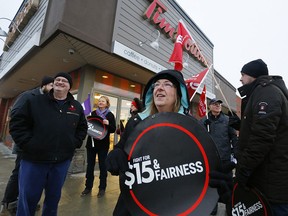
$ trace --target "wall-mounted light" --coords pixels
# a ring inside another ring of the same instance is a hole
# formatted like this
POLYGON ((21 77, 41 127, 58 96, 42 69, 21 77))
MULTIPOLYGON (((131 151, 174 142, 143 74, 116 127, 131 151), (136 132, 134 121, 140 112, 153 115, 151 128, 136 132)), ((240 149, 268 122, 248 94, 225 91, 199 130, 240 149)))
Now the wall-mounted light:
MULTIPOLYGON (((19 52, 19 50, 11 49, 10 46, 7 45, 5 41, 1 38, 0 39, 1 40, 4 42, 4 46, 6 46, 9 50, 17 52, 19 52)), ((5 52, 5 49, 4 50, 5 52)))
POLYGON ((144 42, 140 41, 138 42, 140 43, 138 43, 141 48, 144 44, 147 44, 147 42, 151 41, 150 46, 156 50, 160 49, 159 48, 159 45, 160 31, 156 29, 149 35, 149 39, 148 37, 144 42))
MULTIPOLYGON (((24 34, 22 31, 20 31, 16 23, 12 20, 8 18, 2 17, 1 16, 0 20, 6 20, 10 21, 15 28, 21 35, 26 36, 30 38, 32 37, 29 35, 24 34)), ((8 35, 6 31, 5 33, 5 31, 1 29, 0 33, 1 32, 0 36, 7 37, 8 35)))
POLYGON ((3 30, 2 30, 1 26, 0 28, 0 36, 3 37, 7 37, 9 35, 3 30))

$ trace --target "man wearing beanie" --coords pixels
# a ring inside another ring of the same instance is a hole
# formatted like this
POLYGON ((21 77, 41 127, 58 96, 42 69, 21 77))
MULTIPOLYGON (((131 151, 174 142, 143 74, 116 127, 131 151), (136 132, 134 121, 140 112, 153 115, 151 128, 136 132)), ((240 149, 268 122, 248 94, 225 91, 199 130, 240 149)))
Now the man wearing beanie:
MULTIPOLYGON (((3 213, 6 211, 10 212, 11 214, 15 214, 17 207, 18 193, 19 189, 18 188, 18 175, 20 166, 21 156, 21 149, 18 148, 16 144, 13 147, 13 153, 18 155, 17 156, 15 162, 15 166, 10 177, 9 178, 5 191, 4 196, 1 203, 3 207, 2 209, 3 213)), ((45 94, 49 92, 52 89, 53 85, 54 78, 48 76, 44 76, 42 79, 41 86, 37 88, 30 90, 26 91, 19 95, 14 104, 11 110, 10 115, 11 117, 15 114, 17 110, 21 109, 21 108, 28 98, 36 96, 36 95, 45 94)))
POLYGON ((48 94, 40 95, 28 99, 18 111, 11 116, 10 125, 10 133, 17 146, 22 149, 19 176, 19 197, 17 209, 17 215, 35 215, 35 211, 44 189, 45 191, 45 196, 42 215, 57 215, 57 210, 61 195, 61 190, 76 147, 80 148, 87 132, 87 122, 81 104, 75 100, 73 96, 69 91, 72 86, 72 78, 68 73, 60 72, 54 78, 53 89, 50 90, 48 94))
POLYGON ((50 86, 51 88, 48 88, 50 89, 46 92, 43 88, 42 91, 46 93, 50 91, 52 89, 54 80, 54 78, 48 76, 44 76, 42 79, 41 86, 42 89, 45 85, 46 88, 46 86, 50 86))
POLYGON ((236 180, 241 186, 248 187, 255 187, 261 191, 267 198, 275 216, 288 216, 288 186, 287 182, 288 176, 288 147, 287 143, 288 137, 288 92, 284 82, 280 76, 269 76, 267 66, 263 60, 259 59, 250 62, 244 65, 241 71, 241 81, 243 86, 238 89, 242 98, 241 111, 241 123, 239 141, 239 153, 237 157, 238 161, 236 169, 236 180))
POLYGON ((64 72, 60 72, 56 74, 54 78, 54 79, 58 78, 59 79, 58 77, 62 77, 66 79, 63 79, 63 82, 65 82, 69 83, 69 87, 70 85, 69 90, 72 88, 73 81, 72 83, 72 76, 71 78, 70 74, 64 72))

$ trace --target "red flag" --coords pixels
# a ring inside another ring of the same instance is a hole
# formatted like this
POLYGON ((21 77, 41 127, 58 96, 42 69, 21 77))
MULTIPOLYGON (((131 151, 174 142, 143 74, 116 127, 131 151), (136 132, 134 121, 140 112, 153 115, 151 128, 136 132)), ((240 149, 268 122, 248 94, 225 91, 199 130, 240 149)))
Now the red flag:
POLYGON ((200 117, 201 117, 205 116, 207 111, 206 102, 206 85, 204 85, 202 92, 200 96, 200 98, 198 106, 198 112, 200 117))
POLYGON ((204 79, 207 74, 209 70, 207 67, 206 69, 199 73, 193 76, 189 79, 185 80, 188 92, 188 93, 190 100, 191 101, 196 92, 197 89, 200 85, 204 79))
POLYGON ((180 20, 178 24, 178 27, 176 40, 174 44, 174 48, 169 60, 169 62, 175 62, 174 69, 180 71, 183 69, 182 61, 183 63, 183 46, 186 40, 190 39, 193 40, 193 39, 182 20, 180 20))

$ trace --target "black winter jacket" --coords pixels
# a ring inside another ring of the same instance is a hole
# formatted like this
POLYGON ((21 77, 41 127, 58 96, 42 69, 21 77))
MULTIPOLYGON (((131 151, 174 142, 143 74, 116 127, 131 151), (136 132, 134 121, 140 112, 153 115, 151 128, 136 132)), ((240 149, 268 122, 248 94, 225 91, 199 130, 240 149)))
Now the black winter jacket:
POLYGON ((245 181, 249 185, 255 186, 263 192, 271 202, 278 203, 288 203, 288 186, 287 182, 288 178, 288 94, 287 89, 281 77, 277 76, 261 76, 250 84, 239 87, 240 96, 247 96, 242 101, 242 113, 239 143, 239 153, 236 177, 245 181))
MULTIPOLYGON (((238 138, 237 137, 236 132, 233 128, 229 126, 229 117, 225 115, 225 114, 221 112, 217 117, 213 116, 210 111, 208 114, 209 124, 209 133, 214 141, 218 150, 220 157, 222 161, 230 161, 231 159, 231 145, 233 146, 234 150, 234 152, 237 152, 237 142, 238 138)), ((205 128, 207 129, 207 117, 203 117, 200 121, 205 128)))
MULTIPOLYGON (((107 128, 108 132, 107 135, 101 140, 93 139, 94 143, 94 147, 99 150, 109 150, 110 142, 110 134, 115 132, 116 128, 116 123, 114 115, 112 112, 108 112, 106 116, 106 118, 109 122, 108 129, 107 128)), ((86 148, 92 148, 92 140, 91 136, 88 136, 86 146, 86 148)), ((96 112, 95 110, 91 112, 91 116, 97 116, 96 112)))
POLYGON ((87 132, 87 122, 81 104, 73 98, 73 97, 69 92, 65 102, 61 105, 53 98, 53 89, 46 95, 37 95, 28 99, 23 105, 12 117, 10 123, 10 132, 15 143, 23 150, 22 154, 22 158, 33 162, 46 163, 57 163, 68 159, 72 159, 75 149, 76 148, 80 148, 87 132))
MULTIPOLYGON (((40 87, 30 90, 28 90, 20 94, 15 101, 12 107, 10 114, 10 118, 12 118, 15 113, 19 110, 20 110, 22 106, 23 106, 26 101, 27 100, 32 97, 42 94, 44 94, 43 93, 40 87)), ((13 149, 13 153, 16 154, 20 154, 22 150, 17 146, 19 145, 14 144, 13 149)))

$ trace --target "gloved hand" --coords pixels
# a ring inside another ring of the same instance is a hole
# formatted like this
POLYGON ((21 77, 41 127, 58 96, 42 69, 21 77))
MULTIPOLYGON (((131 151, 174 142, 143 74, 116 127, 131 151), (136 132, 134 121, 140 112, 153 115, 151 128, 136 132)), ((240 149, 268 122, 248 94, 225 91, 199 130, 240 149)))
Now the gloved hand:
POLYGON ((242 169, 236 169, 235 179, 235 183, 238 183, 239 186, 245 188, 243 189, 249 190, 249 188, 247 184, 250 174, 250 172, 242 169))
POLYGON ((211 124, 211 120, 207 119, 204 121, 204 125, 206 126, 211 124))
POLYGON ((236 130, 240 130, 241 119, 239 118, 235 112, 228 111, 229 121, 229 126, 230 126, 236 130))
POLYGON ((107 170, 108 171, 113 175, 119 175, 120 172, 124 172, 128 170, 128 157, 126 153, 121 149, 120 148, 116 148, 111 151, 108 154, 105 162, 107 170))
POLYGON ((210 173, 210 177, 209 186, 215 188, 217 188, 218 193, 220 198, 219 201, 220 202, 227 204, 229 204, 231 201, 232 192, 233 186, 232 171, 235 167, 235 163, 231 162, 228 163, 223 165, 221 169, 216 171, 211 171, 210 173))

